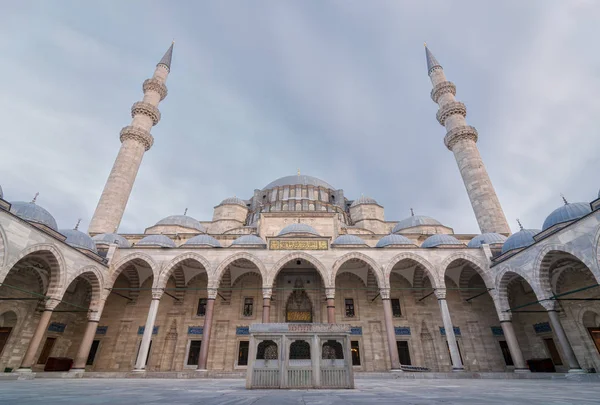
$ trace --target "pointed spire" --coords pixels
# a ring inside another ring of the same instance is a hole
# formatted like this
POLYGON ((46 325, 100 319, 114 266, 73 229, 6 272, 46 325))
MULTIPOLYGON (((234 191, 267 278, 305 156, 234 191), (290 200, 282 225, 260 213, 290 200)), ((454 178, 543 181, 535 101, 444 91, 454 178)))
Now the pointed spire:
POLYGON ((428 74, 431 74, 432 70, 437 67, 442 68, 442 67, 431 52, 429 50, 426 43, 425 44, 426 57, 428 74))
POLYGON ((188 208, 185 208, 184 213, 183 215, 186 216, 187 214, 188 208))
POLYGON ((562 193, 560 194, 563 201, 565 205, 568 205, 569 204, 564 195, 562 193))
POLYGON ((78 228, 82 219, 80 218, 79 218, 74 228, 74 230, 78 230, 78 228))
POLYGON ((38 196, 39 196, 39 192, 35 192, 37 193, 34 196, 34 197, 31 202, 33 204, 35 204, 38 196))
POLYGON ((520 230, 523 230, 524 229, 519 219, 516 220, 519 226, 520 230))
POLYGON ((413 208, 410 208, 411 216, 414 216, 414 212, 413 208))
POLYGON ((171 63, 174 44, 174 39, 171 45, 166 52, 160 61, 157 65, 162 65, 166 67, 169 72, 170 72, 171 63))

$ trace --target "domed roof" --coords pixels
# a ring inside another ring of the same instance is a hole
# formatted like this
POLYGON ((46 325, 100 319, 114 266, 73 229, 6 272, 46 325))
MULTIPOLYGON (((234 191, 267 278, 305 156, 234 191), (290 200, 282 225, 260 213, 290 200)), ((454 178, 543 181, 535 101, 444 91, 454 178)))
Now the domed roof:
POLYGON ((442 224, 438 221, 432 218, 427 216, 417 215, 413 215, 403 220, 399 221, 393 229, 393 233, 399 232, 404 229, 420 226, 441 226, 442 224))
POLYGON ((161 225, 164 226, 179 226, 194 229, 200 232, 206 232, 204 227, 200 222, 193 218, 189 216, 185 215, 173 215, 165 218, 157 222, 155 226, 161 225))
POLYGON ((316 236, 320 236, 319 234, 312 226, 300 223, 294 223, 289 225, 284 228, 279 232, 278 236, 283 236, 287 234, 296 233, 307 233, 312 234, 316 236))
POLYGON ((184 243, 184 245, 189 246, 202 246, 217 247, 221 247, 221 246, 218 240, 217 240, 213 237, 209 235, 198 235, 193 237, 184 243))
POLYGON ((150 235, 146 236, 136 243, 135 246, 144 246, 163 247, 172 248, 176 247, 175 242, 167 236, 160 234, 155 235, 150 235))
POLYGON ((227 205, 225 204, 234 205, 239 205, 244 207, 245 209, 247 206, 245 202, 245 201, 237 197, 230 197, 225 199, 218 205, 227 205))
POLYGON ((445 234, 436 234, 429 237, 422 243, 421 247, 426 248, 430 248, 449 245, 462 245, 464 244, 453 236, 445 234))
POLYGON ((389 234, 380 239, 376 245, 376 248, 382 248, 393 245, 414 245, 414 243, 409 239, 402 235, 394 234, 389 234))
POLYGON ((591 212, 591 208, 589 203, 581 202, 576 203, 567 203, 560 207, 554 210, 546 219, 543 224, 542 229, 543 231, 557 224, 570 221, 575 220, 584 216, 591 212))
POLYGON ((44 225, 58 232, 58 227, 55 219, 48 211, 33 202, 16 201, 11 203, 10 212, 27 221, 39 224, 44 225))
POLYGON ((263 190, 271 189, 275 187, 279 187, 289 185, 312 185, 318 187, 323 187, 329 189, 334 189, 334 187, 322 180, 315 177, 304 175, 294 175, 282 177, 270 183, 263 188, 263 190))
POLYGON ((534 243, 535 241, 532 237, 541 231, 540 230, 532 229, 521 229, 520 231, 513 234, 507 238, 503 245, 502 249, 502 253, 505 253, 509 251, 526 247, 534 243))
POLYGON ((354 201, 351 205, 350 207, 352 207, 363 204, 378 204, 376 200, 370 197, 362 196, 361 197, 355 200, 354 201))
POLYGON ((96 245, 92 238, 87 234, 78 230, 74 229, 64 229, 59 231, 62 234, 68 238, 64 242, 75 248, 84 249, 92 252, 97 253, 96 245))
POLYGON ((358 236, 346 234, 347 235, 341 235, 336 238, 332 243, 332 245, 340 246, 343 245, 366 245, 366 242, 358 236))
POLYGON ((107 245, 109 244, 116 243, 118 247, 130 247, 131 245, 127 239, 120 235, 113 233, 105 233, 96 235, 91 239, 97 244, 103 244, 107 245))
POLYGON ((257 236, 252 234, 247 234, 249 235, 244 235, 238 238, 232 242, 232 245, 240 246, 247 245, 259 245, 266 246, 266 242, 261 239, 261 238, 257 236))
POLYGON ((479 248, 483 244, 491 245, 496 244, 503 244, 507 240, 506 236, 496 233, 484 233, 476 236, 466 245, 470 248, 479 248))

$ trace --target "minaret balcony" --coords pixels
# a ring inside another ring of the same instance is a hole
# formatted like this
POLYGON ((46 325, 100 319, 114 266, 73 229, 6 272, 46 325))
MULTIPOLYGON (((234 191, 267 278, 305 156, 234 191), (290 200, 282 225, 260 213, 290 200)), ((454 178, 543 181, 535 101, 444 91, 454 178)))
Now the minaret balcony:
POLYGON ((444 94, 449 93, 456 96, 456 86, 452 82, 448 81, 444 81, 435 85, 431 92, 431 97, 433 101, 437 103, 440 97, 444 94))
POLYGON ((144 145, 146 152, 152 147, 154 140, 152 135, 147 131, 141 128, 132 126, 125 126, 120 133, 120 137, 121 143, 128 139, 132 139, 144 145))
POLYGON ((159 109, 155 106, 149 103, 144 102, 140 101, 133 104, 131 111, 132 118, 135 118, 136 115, 145 115, 152 119, 153 125, 155 125, 160 121, 161 115, 159 109))
POLYGON ((448 149, 452 151, 453 147, 460 141, 465 140, 470 140, 477 143, 478 137, 478 132, 474 127, 470 126, 461 126, 448 131, 444 139, 444 142, 448 149))
POLYGON ((144 81, 143 86, 143 92, 145 93, 148 91, 154 91, 160 95, 161 102, 168 94, 168 90, 165 84, 155 78, 151 78, 144 81))
POLYGON ((460 114, 464 117, 466 117, 467 112, 465 104, 461 102, 455 101, 442 105, 439 109, 436 115, 436 117, 440 125, 444 126, 446 119, 452 115, 456 114, 460 114))

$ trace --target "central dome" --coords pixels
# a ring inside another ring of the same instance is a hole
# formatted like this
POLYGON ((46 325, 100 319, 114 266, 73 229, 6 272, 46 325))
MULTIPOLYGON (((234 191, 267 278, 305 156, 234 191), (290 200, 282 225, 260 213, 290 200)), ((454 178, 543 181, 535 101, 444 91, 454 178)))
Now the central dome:
POLYGON ((288 186, 293 185, 311 185, 317 187, 323 187, 329 189, 334 189, 334 187, 322 180, 315 177, 310 176, 306 175, 294 175, 282 177, 270 183, 263 188, 263 190, 267 190, 276 187, 288 186))

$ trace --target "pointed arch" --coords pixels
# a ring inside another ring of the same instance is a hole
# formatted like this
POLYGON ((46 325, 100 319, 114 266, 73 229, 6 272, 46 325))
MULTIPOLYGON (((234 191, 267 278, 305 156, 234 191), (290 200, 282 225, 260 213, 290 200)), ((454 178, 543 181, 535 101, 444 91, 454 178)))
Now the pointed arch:
MULTIPOLYGON (((493 280, 490 274, 484 270, 487 267, 476 258, 463 252, 456 252, 445 259, 442 263, 441 268, 443 272, 444 287, 446 282, 445 278, 447 271, 452 264, 458 261, 460 266, 462 267, 457 283, 460 288, 466 287, 469 282, 474 275, 478 274, 483 281, 486 288, 493 290, 495 288, 493 280)), ((472 294, 464 290, 460 290, 459 293, 465 299, 472 294)))
POLYGON ((443 284, 436 273, 433 265, 423 257, 411 252, 403 252, 393 257, 388 263, 385 269, 384 274, 385 279, 389 285, 389 278, 392 271, 395 266, 402 261, 407 260, 412 261, 424 269, 426 273, 432 284, 433 288, 440 288, 443 284))
POLYGON ((537 299, 540 300, 548 298, 540 295, 539 291, 529 276, 510 268, 504 268, 497 276, 495 285, 496 289, 494 295, 499 313, 505 313, 510 307, 508 292, 508 288, 510 283, 520 278, 526 281, 532 289, 537 299))
POLYGON ((212 278, 215 286, 218 286, 224 273, 228 266, 237 260, 244 259, 249 261, 253 263, 257 268, 264 283, 267 277, 268 272, 262 261, 253 255, 245 252, 238 252, 226 258, 220 263, 216 269, 212 278))
POLYGON ((84 278, 90 285, 92 291, 90 305, 89 304, 90 309, 97 310, 103 294, 104 282, 104 278, 99 269, 96 266, 90 265, 80 269, 68 279, 61 293, 61 297, 65 297, 64 296, 71 283, 80 277, 84 278))
POLYGON ((305 260, 315 267, 317 271, 320 275, 326 288, 334 287, 329 284, 330 276, 329 278, 327 270, 325 267, 320 261, 311 255, 300 251, 296 252, 293 252, 286 255, 275 264, 268 273, 266 278, 263 279, 264 287, 271 287, 279 271, 288 263, 293 260, 300 259, 305 260))
POLYGON ((169 279, 171 276, 176 266, 183 262, 187 260, 192 260, 197 262, 202 265, 210 280, 211 270, 212 267, 210 263, 206 258, 199 254, 195 252, 188 252, 177 256, 168 263, 160 273, 159 277, 155 277, 153 284, 153 288, 165 288, 169 279))
POLYGON ((362 261, 370 267, 371 272, 373 272, 377 281, 377 284, 379 288, 385 287, 386 283, 383 275, 383 271, 379 263, 369 256, 363 253, 357 252, 350 252, 337 259, 334 263, 332 267, 331 277, 330 281, 331 285, 335 285, 335 280, 339 270, 346 262, 352 259, 356 259, 362 261))
POLYGON ((7 253, 6 255, 7 250, 8 242, 6 234, 2 226, 0 226, 0 269, 4 269, 3 268, 7 259, 7 253))

